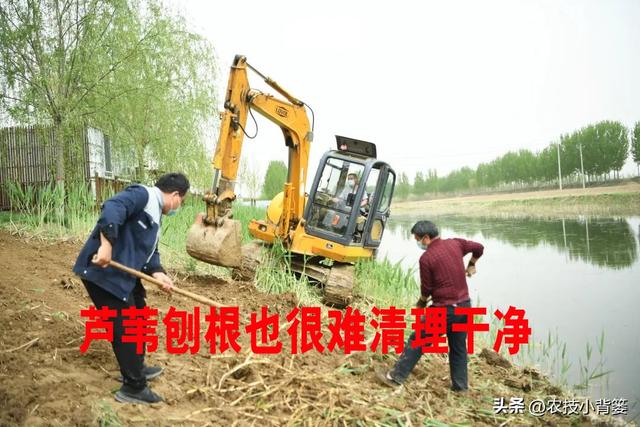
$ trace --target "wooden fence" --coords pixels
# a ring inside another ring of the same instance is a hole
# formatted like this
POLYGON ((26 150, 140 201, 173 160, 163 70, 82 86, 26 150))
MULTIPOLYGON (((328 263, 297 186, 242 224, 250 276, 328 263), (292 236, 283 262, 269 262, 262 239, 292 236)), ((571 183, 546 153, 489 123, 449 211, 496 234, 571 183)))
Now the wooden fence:
MULTIPOLYGON (((41 187, 55 181, 57 152, 53 127, 34 126, 32 127, 13 127, 0 129, 0 210, 11 209, 6 187, 7 182, 17 183, 25 187, 41 187)), ((101 203, 101 196, 105 194, 105 188, 111 188, 117 192, 125 185, 123 182, 96 176, 91 176, 88 133, 85 127, 69 136, 74 142, 66 145, 73 148, 64 153, 67 165, 75 165, 71 171, 75 179, 88 183, 95 178, 96 201, 101 203)))
POLYGON ((101 177, 96 174, 94 177, 95 187, 95 195, 96 203, 99 207, 110 195, 121 191, 125 189, 131 182, 127 180, 122 180, 116 178, 112 179, 101 177))

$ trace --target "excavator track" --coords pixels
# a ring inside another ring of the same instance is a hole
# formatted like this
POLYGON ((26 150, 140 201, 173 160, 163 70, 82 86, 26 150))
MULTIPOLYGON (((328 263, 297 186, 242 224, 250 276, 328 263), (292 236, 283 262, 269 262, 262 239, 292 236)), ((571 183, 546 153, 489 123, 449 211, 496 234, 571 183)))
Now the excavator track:
MULTIPOLYGON (((342 264, 336 263, 331 267, 320 264, 316 259, 304 259, 300 257, 292 257, 290 266, 292 271, 299 275, 303 275, 323 288, 324 292, 323 302, 327 305, 338 308, 345 308, 353 300, 353 289, 355 278, 355 267, 350 264, 342 264)), ((260 241, 253 241, 242 246, 242 256, 241 267, 233 269, 233 279, 240 281, 253 281, 257 269, 262 261, 265 247, 260 241)))
POLYGON ((353 290, 355 279, 355 267, 350 264, 335 264, 331 269, 324 286, 324 304, 338 308, 343 308, 349 305, 353 298, 353 290))
POLYGON ((352 301, 355 272, 354 266, 350 264, 340 264, 336 263, 331 267, 319 264, 317 260, 309 259, 305 262, 300 258, 293 258, 291 264, 291 269, 299 275, 304 275, 312 281, 320 285, 324 291, 324 296, 323 301, 326 305, 338 308, 344 308, 352 301))
POLYGON ((319 264, 316 260, 310 259, 305 260, 301 257, 292 257, 290 266, 292 271, 301 276, 306 276, 310 281, 323 287, 330 273, 331 267, 319 264))

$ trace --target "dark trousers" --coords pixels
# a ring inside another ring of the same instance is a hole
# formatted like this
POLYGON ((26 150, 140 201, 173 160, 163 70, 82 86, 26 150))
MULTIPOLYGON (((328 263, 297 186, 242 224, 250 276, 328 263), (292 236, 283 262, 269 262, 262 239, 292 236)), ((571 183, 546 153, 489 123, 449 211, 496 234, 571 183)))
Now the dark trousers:
POLYGON ((106 307, 117 310, 116 318, 110 319, 113 324, 113 338, 112 347, 120 368, 124 385, 136 391, 144 389, 147 384, 146 379, 143 373, 144 358, 144 354, 136 354, 136 343, 122 343, 122 337, 124 333, 122 310, 127 309, 134 305, 137 309, 145 307, 145 290, 139 280, 135 288, 129 295, 126 301, 120 300, 110 293, 104 290, 92 282, 84 280, 82 280, 96 308, 106 307))
MULTIPOLYGON (((466 332, 452 332, 452 324, 457 323, 467 323, 467 315, 454 315, 455 306, 446 306, 447 310, 446 320, 447 326, 447 337, 449 352, 449 363, 451 380, 452 384, 451 388, 456 391, 468 389, 467 356, 466 332)), ((411 344, 415 339, 415 330, 409 338, 406 343, 403 351, 391 372, 392 377, 400 383, 404 383, 423 354, 421 347, 415 348, 411 348, 411 344)), ((470 301, 466 301, 455 305, 458 307, 470 307, 470 301)), ((428 336, 423 330, 421 333, 424 339, 428 336)))

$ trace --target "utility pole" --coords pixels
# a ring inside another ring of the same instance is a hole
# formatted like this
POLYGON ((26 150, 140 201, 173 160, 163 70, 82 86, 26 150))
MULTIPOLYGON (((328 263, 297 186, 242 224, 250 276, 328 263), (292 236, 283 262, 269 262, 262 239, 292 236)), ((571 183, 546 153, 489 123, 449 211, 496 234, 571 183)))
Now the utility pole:
POLYGON ((557 146, 558 167, 559 183, 559 189, 562 190, 562 179, 561 172, 560 153, 560 143, 558 143, 557 146))
POLYGON ((585 188, 585 179, 583 161, 582 148, 582 144, 580 144, 579 146, 580 158, 581 166, 582 180, 582 184, 584 190, 585 188))

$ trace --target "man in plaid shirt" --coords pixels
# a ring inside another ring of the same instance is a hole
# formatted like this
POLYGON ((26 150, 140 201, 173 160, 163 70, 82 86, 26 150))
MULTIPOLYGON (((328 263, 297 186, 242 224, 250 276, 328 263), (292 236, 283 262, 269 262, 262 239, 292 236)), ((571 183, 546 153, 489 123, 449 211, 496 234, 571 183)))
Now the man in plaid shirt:
MULTIPOLYGON (((419 221, 413 226, 411 231, 419 248, 424 251, 419 261, 421 284, 421 297, 415 305, 420 308, 426 307, 428 298, 432 297, 433 307, 446 307, 446 332, 449 350, 449 360, 451 380, 451 389, 455 391, 464 391, 468 389, 466 332, 452 332, 452 323, 467 323, 466 316, 453 314, 456 307, 471 307, 466 276, 471 277, 476 271, 475 264, 482 255, 484 247, 479 243, 458 238, 450 239, 441 239, 436 225, 429 221, 419 221), (473 254, 465 268, 463 257, 469 253, 473 254)), ((422 347, 412 348, 411 344, 416 338, 414 331, 405 345, 404 350, 392 370, 378 374, 384 384, 395 387, 404 383, 422 355, 422 347)), ((423 332, 423 339, 427 334, 423 332)))

